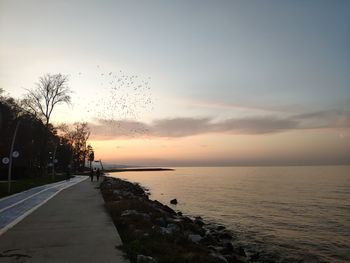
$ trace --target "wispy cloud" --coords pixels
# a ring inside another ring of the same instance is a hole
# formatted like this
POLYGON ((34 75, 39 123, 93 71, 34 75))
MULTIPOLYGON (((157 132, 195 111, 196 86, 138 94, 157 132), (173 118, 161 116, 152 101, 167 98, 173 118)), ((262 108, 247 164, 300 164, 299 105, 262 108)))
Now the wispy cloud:
POLYGON ((138 137, 143 136, 176 138, 209 133, 253 134, 265 134, 278 133, 290 130, 305 129, 320 129, 343 128, 350 128, 350 112, 334 110, 328 111, 321 111, 289 116, 282 118, 271 115, 254 117, 236 118, 232 118, 220 121, 216 121, 211 118, 173 118, 157 120, 150 124, 135 121, 98 119, 95 123, 90 124, 93 137, 97 139, 107 139, 125 137, 138 137))
POLYGON ((246 104, 230 103, 221 101, 203 100, 190 100, 182 99, 178 102, 184 105, 184 104, 188 106, 202 108, 217 109, 243 111, 255 113, 284 113, 299 110, 300 106, 292 105, 282 106, 260 105, 256 105, 245 103, 246 104))
POLYGON ((126 138, 138 136, 149 133, 149 125, 141 122, 125 120, 100 119, 99 119, 96 119, 95 122, 89 123, 92 134, 91 138, 100 139, 126 138))

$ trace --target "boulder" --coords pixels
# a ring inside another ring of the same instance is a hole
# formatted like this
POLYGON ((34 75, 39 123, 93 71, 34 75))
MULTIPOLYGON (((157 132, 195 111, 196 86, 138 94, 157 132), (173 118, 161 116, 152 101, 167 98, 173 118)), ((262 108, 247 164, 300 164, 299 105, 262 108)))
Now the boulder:
POLYGON ((206 235, 205 234, 205 229, 198 225, 193 223, 189 224, 187 226, 190 230, 196 234, 198 234, 202 236, 206 235))
POLYGON ((221 231, 225 229, 225 227, 221 225, 217 226, 216 229, 217 231, 221 231))
POLYGON ((220 239, 232 240, 233 237, 232 236, 229 232, 222 232, 224 233, 220 233, 219 236, 220 239))
POLYGON ((195 218, 194 223, 202 227, 204 224, 203 220, 199 217, 200 218, 195 218))
POLYGON ((155 259, 149 256, 141 255, 137 255, 137 263, 155 263, 156 261, 155 259))
POLYGON ((170 203, 174 205, 178 204, 178 202, 176 198, 171 200, 170 199, 170 203))
POLYGON ((234 252, 234 248, 232 244, 233 243, 226 243, 223 248, 220 252, 223 254, 230 254, 234 252))
POLYGON ((143 217, 145 220, 150 221, 151 217, 150 215, 145 213, 141 213, 135 210, 126 210, 120 215, 123 217, 132 216, 134 215, 143 217))
POLYGON ((211 255, 215 260, 215 262, 220 263, 229 263, 227 259, 223 256, 221 254, 211 253, 211 255))
POLYGON ((235 251, 238 255, 246 257, 246 254, 244 248, 241 246, 240 246, 236 248, 235 251))
POLYGON ((202 240, 202 237, 200 235, 196 234, 190 234, 189 236, 188 234, 188 239, 195 243, 197 243, 202 240))
POLYGON ((167 226, 167 222, 166 221, 163 217, 160 217, 155 219, 155 223, 161 227, 166 227, 167 226))
POLYGON ((246 262, 244 259, 243 261, 238 258, 234 255, 232 254, 228 254, 230 255, 223 255, 229 263, 242 263, 246 262))
POLYGON ((250 259, 252 262, 257 261, 260 259, 260 253, 258 252, 255 253, 250 256, 250 259))
POLYGON ((138 214, 140 213, 135 210, 126 210, 121 214, 122 218, 124 216, 136 215, 140 215, 138 214))
POLYGON ((180 229, 178 225, 174 224, 168 224, 167 227, 168 229, 172 229, 170 230, 174 232, 175 231, 179 231, 180 229))

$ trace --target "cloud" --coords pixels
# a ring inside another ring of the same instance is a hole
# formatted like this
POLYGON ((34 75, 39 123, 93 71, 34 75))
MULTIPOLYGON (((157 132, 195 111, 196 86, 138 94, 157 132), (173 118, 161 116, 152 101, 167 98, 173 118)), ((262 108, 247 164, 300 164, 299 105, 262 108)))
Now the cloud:
POLYGON ((292 117, 301 121, 300 129, 301 128, 309 129, 312 128, 345 128, 350 127, 350 113, 349 111, 337 110, 329 110, 327 111, 319 111, 301 114, 292 117))
POLYGON ((156 136, 163 137, 182 137, 194 135, 211 132, 213 131, 214 126, 211 122, 211 118, 175 118, 173 119, 166 119, 158 120, 153 123, 151 127, 151 133, 156 136))
POLYGON ((141 122, 124 120, 95 119, 95 122, 89 123, 89 127, 92 133, 91 138, 98 139, 105 139, 122 138, 135 137, 149 132, 149 126, 146 124, 141 122))
POLYGON ((208 108, 230 110, 238 110, 252 112, 278 113, 285 112, 289 112, 294 109, 296 109, 296 105, 281 106, 261 105, 262 106, 256 105, 250 105, 244 104, 246 105, 235 103, 229 103, 220 101, 198 100, 185 100, 183 99, 179 102, 183 105, 189 105, 195 107, 204 108, 208 108))
POLYGON ((297 128, 299 124, 297 120, 287 119, 272 117, 249 117, 251 118, 233 119, 229 119, 220 123, 217 123, 216 127, 218 132, 230 132, 238 134, 259 134, 274 133, 297 128))
POLYGON ((99 119, 89 125, 92 132, 92 136, 96 139, 108 139, 126 137, 140 137, 144 136, 176 138, 211 133, 251 134, 267 134, 278 133, 290 130, 305 129, 319 129, 342 128, 350 128, 350 112, 332 110, 330 111, 323 111, 307 113, 292 116, 288 116, 283 118, 270 115, 264 116, 237 118, 232 118, 220 121, 216 121, 211 118, 173 118, 156 120, 150 124, 136 121, 120 120, 113 120, 99 119))

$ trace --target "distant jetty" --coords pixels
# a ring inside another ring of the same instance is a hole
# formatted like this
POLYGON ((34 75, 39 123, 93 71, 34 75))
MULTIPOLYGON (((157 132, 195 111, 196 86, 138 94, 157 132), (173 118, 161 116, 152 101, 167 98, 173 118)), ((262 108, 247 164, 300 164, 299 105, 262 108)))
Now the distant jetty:
POLYGON ((153 171, 174 171, 174 169, 168 168, 143 168, 139 167, 141 168, 119 168, 105 169, 104 171, 108 173, 109 172, 131 172, 129 171, 136 172, 153 171))

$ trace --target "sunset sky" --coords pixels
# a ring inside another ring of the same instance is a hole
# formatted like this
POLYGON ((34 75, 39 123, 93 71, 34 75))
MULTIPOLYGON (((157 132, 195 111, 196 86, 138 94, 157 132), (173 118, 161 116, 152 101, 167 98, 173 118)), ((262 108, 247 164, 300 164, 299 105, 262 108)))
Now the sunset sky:
POLYGON ((68 1, 0 0, 0 87, 17 99, 24 95, 26 89, 33 88, 39 77, 46 73, 60 73, 69 75, 72 100, 72 106, 62 105, 56 108, 52 118, 54 123, 85 121, 89 123, 92 133, 90 140, 96 152, 96 157, 110 163, 137 165, 171 166, 180 165, 243 165, 350 164, 350 1, 119 1, 68 1))

